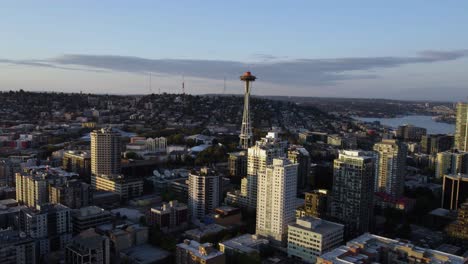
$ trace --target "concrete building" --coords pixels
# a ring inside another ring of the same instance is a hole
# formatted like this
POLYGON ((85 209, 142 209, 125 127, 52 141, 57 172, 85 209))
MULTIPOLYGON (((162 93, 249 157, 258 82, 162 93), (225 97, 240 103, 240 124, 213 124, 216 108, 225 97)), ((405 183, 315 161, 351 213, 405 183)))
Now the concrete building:
POLYGON ((457 210, 460 205, 468 198, 468 174, 448 174, 443 176, 442 197, 442 205, 441 207, 446 209, 453 210, 457 210))
POLYGON ((205 167, 197 171, 190 172, 188 180, 189 193, 188 204, 191 219, 196 222, 201 221, 207 215, 213 212, 214 209, 219 206, 221 202, 222 185, 222 179, 218 173, 205 167))
POLYGON ((298 164, 297 183, 297 192, 299 193, 300 191, 310 187, 309 177, 310 175, 310 168, 311 162, 309 153, 304 147, 300 146, 290 146, 288 149, 287 156, 290 161, 298 164))
POLYGON ((452 148, 454 140, 454 137, 450 135, 440 134, 428 134, 430 135, 426 135, 422 136, 421 141, 421 152, 425 153, 426 154, 434 154, 448 150, 452 148))
POLYGON ((296 219, 296 223, 290 224, 288 227, 288 256, 302 261, 308 263, 315 263, 317 257, 328 251, 337 247, 343 242, 344 229, 343 225, 313 217, 304 217, 296 219))
POLYGON ((221 252, 216 249, 211 243, 207 243, 201 244, 195 241, 186 239, 183 243, 178 244, 176 250, 176 263, 179 264, 225 264, 225 255, 221 252))
POLYGON ((437 153, 436 163, 435 178, 441 178, 447 174, 468 174, 468 152, 461 152, 455 149, 453 150, 437 153))
POLYGON ((63 249, 72 237, 72 230, 71 211, 68 207, 58 204, 56 205, 48 204, 36 207, 38 209, 25 208, 20 211, 18 218, 18 223, 19 229, 35 240, 39 258, 50 252, 63 249))
POLYGON ((62 204, 72 209, 76 209, 90 205, 92 202, 92 191, 90 185, 86 183, 82 182, 78 180, 71 180, 63 184, 59 185, 49 186, 49 202, 53 204, 62 204))
POLYGON ((273 244, 285 244, 287 236, 287 225, 295 219, 297 175, 298 164, 294 164, 286 158, 274 158, 271 166, 269 164, 264 171, 258 173, 258 198, 257 207, 256 230, 256 234, 268 238, 273 244))
POLYGON ((82 177, 88 179, 91 175, 91 156, 88 151, 70 150, 63 153, 62 164, 62 168, 67 171, 72 172, 78 173, 82 177))
POLYGON ((369 231, 371 223, 373 207, 373 189, 375 169, 375 158, 372 152, 356 151, 348 151, 340 151, 338 159, 334 159, 333 186, 331 200, 331 216, 339 220, 340 222, 345 224, 347 237, 349 237, 369 231))
POLYGON ((456 120, 455 137, 454 148, 455 148, 461 151, 467 151, 468 153, 468 103, 463 103, 461 102, 457 104, 456 113, 456 120))
POLYGON ((243 189, 241 189, 242 195, 247 196, 249 207, 252 208, 256 208, 257 204, 257 191, 258 185, 257 180, 259 173, 264 173, 267 167, 273 163, 273 159, 276 158, 285 157, 285 153, 288 142, 280 140, 277 133, 273 132, 269 132, 267 136, 256 142, 254 146, 250 147, 248 150, 247 177, 242 180, 243 189))
POLYGON ((122 175, 93 175, 91 178, 91 185, 94 190, 98 190, 111 191, 119 194, 122 199, 127 199, 140 196, 143 194, 143 179, 125 177, 122 175))
POLYGON ((324 254, 317 258, 317 264, 352 264, 371 263, 392 264, 396 263, 401 264, 424 263, 453 264, 466 264, 466 259, 460 256, 456 256, 451 254, 426 248, 418 247, 405 241, 396 240, 367 233, 348 242, 345 246, 341 246, 324 254))
POLYGON ((82 232, 72 239, 71 243, 66 247, 65 254, 65 263, 68 264, 99 264, 110 264, 110 244, 109 240, 106 236, 102 236, 98 234, 93 229, 89 229, 82 232))
POLYGON ((221 206, 214 209, 214 213, 213 215, 215 223, 224 226, 229 226, 238 225, 243 222, 242 221, 242 214, 240 209, 239 208, 223 205, 225 206, 221 206))
POLYGON ((186 204, 180 203, 176 200, 167 203, 163 203, 161 207, 155 207, 151 208, 148 217, 148 224, 152 226, 158 225, 162 232, 172 232, 186 229, 188 226, 188 208, 186 204))
POLYGON ((241 152, 229 153, 228 164, 229 176, 233 178, 238 178, 245 177, 247 174, 247 152, 245 151, 239 151, 241 152))
POLYGON ((399 126, 396 132, 396 136, 398 140, 399 139, 406 141, 419 142, 423 136, 427 134, 427 132, 426 128, 418 127, 416 127, 412 125, 401 125, 403 126, 399 126))
POLYGON ((248 234, 244 234, 237 237, 232 238, 219 243, 219 248, 221 252, 225 253, 227 257, 231 256, 235 254, 251 254, 254 252, 259 253, 262 248, 266 247, 269 243, 269 241, 260 237, 256 235, 248 234))
POLYGON ((103 224, 110 223, 112 219, 111 213, 99 207, 95 206, 87 206, 89 207, 84 207, 73 211, 72 215, 73 223, 73 232, 76 234, 84 231, 90 228, 93 228, 103 224))
POLYGON ((33 239, 29 237, 23 232, 16 231, 12 230, 0 230, 0 263, 5 264, 33 264, 37 263, 35 243, 33 239))
POLYGON ((394 197, 400 197, 403 195, 404 187, 404 176, 406 165, 407 148, 405 144, 395 140, 383 140, 383 141, 374 145, 374 149, 377 153, 378 163, 375 185, 375 192, 385 192, 394 197))
POLYGON ((49 186, 55 184, 62 184, 66 182, 68 178, 59 176, 46 174, 41 175, 35 174, 30 174, 16 173, 16 200, 21 204, 34 208, 38 206, 43 205, 49 202, 49 186))
POLYGON ((94 175, 112 175, 119 174, 121 169, 121 137, 119 133, 111 129, 113 128, 104 128, 99 130, 95 130, 90 134, 91 138, 91 173, 94 175))

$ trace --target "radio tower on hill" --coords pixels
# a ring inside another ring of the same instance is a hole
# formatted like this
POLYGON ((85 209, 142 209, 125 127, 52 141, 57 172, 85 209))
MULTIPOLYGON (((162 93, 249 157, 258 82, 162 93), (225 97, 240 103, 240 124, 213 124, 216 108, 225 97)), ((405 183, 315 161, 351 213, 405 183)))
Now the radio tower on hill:
POLYGON ((251 82, 255 81, 256 77, 251 74, 251 72, 245 72, 240 78, 240 80, 245 82, 244 106, 242 124, 240 136, 240 148, 244 149, 248 149, 251 145, 252 137, 253 137, 250 117, 249 103, 250 97, 251 82))

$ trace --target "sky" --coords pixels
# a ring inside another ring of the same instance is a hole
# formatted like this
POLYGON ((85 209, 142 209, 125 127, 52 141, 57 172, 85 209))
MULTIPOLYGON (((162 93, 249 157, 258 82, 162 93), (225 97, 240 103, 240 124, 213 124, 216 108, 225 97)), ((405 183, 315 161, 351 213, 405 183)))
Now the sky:
POLYGON ((379 1, 312 1, 308 0, 274 1, 127 1, 111 0, 91 1, 27 0, 21 1, 3 1, 0 5, 0 90, 54 91, 117 94, 180 93, 183 81, 187 92, 193 94, 218 93, 238 94, 244 92, 239 77, 244 71, 250 71, 258 77, 253 87, 253 95, 275 95, 440 100, 464 100, 468 95, 468 14, 468 1, 405 0, 379 1))

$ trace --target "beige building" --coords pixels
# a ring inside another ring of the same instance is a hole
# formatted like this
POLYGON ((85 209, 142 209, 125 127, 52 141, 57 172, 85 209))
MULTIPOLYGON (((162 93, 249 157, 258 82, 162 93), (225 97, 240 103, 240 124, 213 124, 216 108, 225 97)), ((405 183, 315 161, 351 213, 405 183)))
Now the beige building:
POLYGON ((94 130, 91 134, 91 171, 93 175, 112 175, 120 173, 121 165, 121 137, 119 133, 112 130, 112 128, 105 128, 98 130, 94 130))
POLYGON ((288 224, 294 221, 295 217, 296 201, 297 176, 298 164, 293 163, 286 158, 278 159, 274 158, 272 165, 266 167, 264 172, 258 173, 258 196, 257 207, 256 230, 256 234, 265 237, 277 245, 284 245, 287 240, 287 230, 288 224))
POLYGON ((455 141, 454 147, 459 150, 462 151, 468 151, 468 103, 457 103, 456 118, 455 141))
POLYGON ((65 151, 62 160, 62 168, 67 171, 78 173, 81 177, 89 177, 91 174, 91 156, 89 152, 81 151, 77 151, 71 150, 69 151, 65 151))
POLYGON ((396 140, 383 140, 383 141, 374 145, 374 149, 377 153, 378 162, 377 167, 377 172, 375 184, 375 192, 384 192, 389 194, 393 197, 400 197, 403 195, 404 187, 404 177, 406 165, 407 148, 405 144, 396 140))
POLYGON ((306 263, 315 263, 317 257, 327 251, 339 246, 343 241, 344 229, 343 225, 313 217, 304 217, 296 220, 296 223, 290 224, 288 228, 288 256, 302 261, 306 263))

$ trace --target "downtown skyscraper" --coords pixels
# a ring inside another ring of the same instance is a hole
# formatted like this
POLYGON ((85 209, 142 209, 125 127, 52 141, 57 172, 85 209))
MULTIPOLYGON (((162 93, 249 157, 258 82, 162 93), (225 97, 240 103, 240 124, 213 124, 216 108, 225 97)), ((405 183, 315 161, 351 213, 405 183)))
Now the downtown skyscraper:
POLYGON ((454 147, 460 151, 468 151, 468 103, 463 103, 461 102, 457 104, 456 113, 456 121, 455 138, 455 142, 454 147))
POLYGON ((95 130, 90 134, 91 138, 91 170, 92 174, 97 176, 104 175, 114 175, 120 173, 121 165, 121 137, 119 133, 115 131, 110 128, 104 128, 99 130, 95 130))
POLYGON ((404 187, 404 175, 406 167, 407 146, 403 143, 396 140, 384 139, 383 141, 374 145, 374 149, 377 153, 378 165, 375 186, 375 192, 385 192, 393 197, 398 198, 403 195, 404 187))
POLYGON ((273 243, 278 245, 285 244, 287 236, 287 227, 295 218, 296 199, 297 177, 298 165, 285 158, 275 158, 271 164, 258 174, 258 194, 257 207, 256 230, 257 234, 267 238, 273 243))
POLYGON ((331 200, 331 216, 345 225, 345 231, 348 237, 349 237, 369 231, 371 220, 372 219, 375 170, 375 155, 371 152, 342 150, 339 154, 339 157, 334 160, 333 180, 333 184, 331 200))

